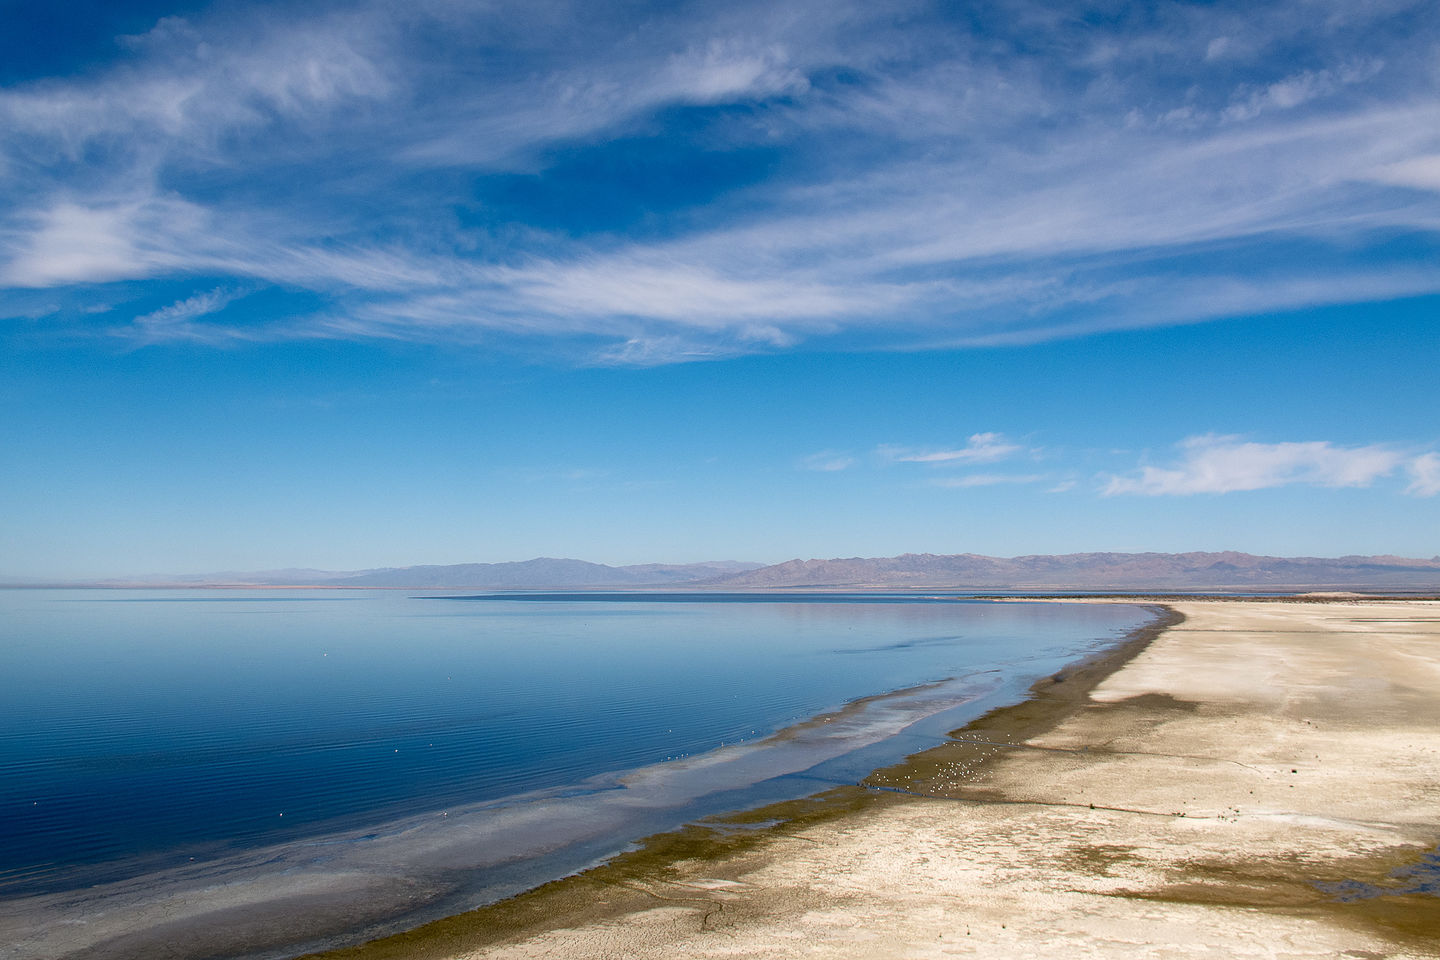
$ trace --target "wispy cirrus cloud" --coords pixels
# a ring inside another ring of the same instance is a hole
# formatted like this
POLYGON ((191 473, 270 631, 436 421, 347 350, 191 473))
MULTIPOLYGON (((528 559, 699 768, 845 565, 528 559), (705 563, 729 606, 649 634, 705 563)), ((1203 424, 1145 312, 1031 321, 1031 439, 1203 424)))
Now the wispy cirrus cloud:
POLYGON ((1177 463, 1167 467, 1142 466, 1136 474, 1110 477, 1103 487, 1104 495, 1134 494, 1151 496, 1219 494, 1272 488, 1299 484, 1327 487, 1366 487, 1408 465, 1416 479, 1407 492, 1422 496, 1433 494, 1433 473, 1440 465, 1433 452, 1416 457, 1388 445, 1340 446, 1327 441, 1259 443, 1232 436, 1203 435, 1189 438, 1180 444, 1181 457, 1177 463))
POLYGON ((62 201, 49 209, 34 213, 25 221, 10 225, 10 258, 0 269, 0 282, 11 287, 52 287, 74 282, 93 283, 150 275, 156 267, 137 246, 137 229, 132 221, 136 211, 135 205, 88 206, 62 201))
POLYGON ((1440 192, 1440 154, 1412 157, 1408 159, 1385 165, 1370 172, 1370 178, 1381 183, 1440 192))
MULTIPOLYGON (((1293 486, 1332 488, 1367 488, 1383 480, 1409 479, 1404 488, 1392 483, 1390 489, 1420 498, 1440 495, 1440 452, 1386 443, 1347 445, 1326 441, 1257 442, 1235 435, 1208 434, 1189 437, 1176 445, 1178 456, 1167 465, 1143 464, 1132 472, 1100 474, 1099 485, 1088 488, 1099 496, 1182 496, 1228 494, 1293 486)), ((973 434, 964 446, 919 448, 884 445, 877 447, 869 465, 912 464, 924 469, 919 482, 926 486, 953 489, 1044 484, 1044 494, 1068 493, 1081 485, 1076 478, 1084 462, 1097 454, 1058 447, 1041 450, 1022 445, 994 432, 973 434), (1015 460, 1034 461, 1043 459, 1057 468, 1048 472, 973 468, 1015 460)), ((824 450, 797 459, 796 466, 803 470, 836 472, 861 466, 864 461, 847 451, 824 450)), ((1130 456, 1123 451, 1112 450, 1105 457, 1130 456)))
POLYGON ((801 458, 799 462, 800 469, 809 471, 826 472, 838 472, 846 470, 855 465, 858 461, 852 456, 843 452, 831 450, 825 450, 801 458))
POLYGON ((1001 434, 992 432, 971 434, 964 446, 952 448, 912 448, 889 445, 883 445, 877 448, 877 454, 884 460, 900 463, 944 464, 972 464, 991 463, 1007 459, 1022 452, 1025 448, 1009 441, 1001 434))
POLYGON ((1428 497, 1440 494, 1440 453, 1431 452, 1412 459, 1408 465, 1412 480, 1411 484, 1406 488, 1406 492, 1414 496, 1428 497))
POLYGON ((264 335, 490 342, 501 335, 591 362, 654 364, 825 344, 917 347, 1029 342, 1115 329, 1440 292, 1440 216, 1440 82, 1430 57, 1440 31, 1422 4, 1398 3, 1360 13, 1340 3, 1167 7, 1145 22, 1102 25, 1019 0, 964 18, 918 3, 904 24, 861 3, 615 9, 570 3, 462 5, 426 0, 408 5, 293 6, 282 24, 261 14, 168 19, 123 43, 111 64, 0 88, 0 287, 52 290, 79 317, 103 284, 201 277, 303 290, 306 304, 264 326, 264 335), (624 144, 641 144, 655 175, 635 176, 624 144))
POLYGON ((1289 110, 1331 93, 1342 87, 1363 82, 1378 74, 1384 67, 1383 61, 1374 60, 1365 62, 1343 65, 1335 69, 1303 71, 1257 88, 1244 89, 1236 92, 1235 101, 1223 111, 1224 118, 1233 121, 1249 121, 1269 110, 1289 110))
POLYGON ((220 312, 239 295, 235 292, 217 288, 208 292, 197 294, 135 318, 130 326, 117 329, 115 334, 141 343, 157 343, 183 341, 206 343, 219 343, 249 338, 237 329, 213 324, 196 324, 197 319, 220 312))
POLYGON ((361 13, 290 18, 282 25, 262 15, 213 23, 204 30, 178 17, 162 18, 148 34, 116 38, 131 54, 89 74, 63 79, 45 79, 0 90, 0 112, 5 128, 0 147, 13 172, 23 172, 32 188, 45 186, 76 201, 93 190, 134 193, 154 188, 158 176, 185 163, 224 169, 242 158, 263 159, 278 147, 295 158, 317 152, 302 136, 279 134, 289 124, 299 124, 313 132, 337 127, 358 102, 381 102, 397 92, 375 22, 361 13), (269 129, 265 143, 252 139, 269 129))

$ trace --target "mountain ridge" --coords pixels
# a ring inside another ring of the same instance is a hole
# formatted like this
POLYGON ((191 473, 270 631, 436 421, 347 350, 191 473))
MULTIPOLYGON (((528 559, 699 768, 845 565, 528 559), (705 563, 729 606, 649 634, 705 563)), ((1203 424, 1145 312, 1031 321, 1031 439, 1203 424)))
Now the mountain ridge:
POLYGON ((1306 589, 1359 587, 1409 589, 1440 589, 1440 556, 1428 560, 1387 555, 1350 555, 1336 558, 1263 556, 1231 551, 1180 553, 1142 553, 1096 552, 1056 555, 1025 555, 1007 558, 970 554, 904 554, 889 558, 798 559, 726 577, 715 584, 733 587, 926 587, 994 589, 1207 589, 1272 587, 1306 589))
POLYGON ((828 588, 1127 590, 1271 589, 1278 590, 1370 589, 1440 590, 1440 556, 1428 559, 1381 555, 1347 555, 1333 558, 1264 556, 1232 551, 1153 552, 1129 553, 1109 551, 1053 555, 1033 554, 1006 558, 970 553, 950 554, 910 553, 880 558, 794 559, 771 565, 738 561, 707 561, 685 564, 639 564, 615 566, 568 558, 539 557, 524 561, 395 567, 355 571, 295 569, 201 575, 139 577, 52 585, 121 587, 202 586, 433 589, 611 588, 624 589, 676 587, 745 589, 828 588))
POLYGON ((653 563, 615 566, 568 558, 539 557, 524 561, 388 567, 353 571, 331 571, 307 568, 177 575, 158 574, 138 577, 112 578, 57 585, 90 585, 108 587, 237 587, 410 588, 635 587, 695 583, 763 567, 762 563, 727 560, 703 561, 684 564, 653 563))

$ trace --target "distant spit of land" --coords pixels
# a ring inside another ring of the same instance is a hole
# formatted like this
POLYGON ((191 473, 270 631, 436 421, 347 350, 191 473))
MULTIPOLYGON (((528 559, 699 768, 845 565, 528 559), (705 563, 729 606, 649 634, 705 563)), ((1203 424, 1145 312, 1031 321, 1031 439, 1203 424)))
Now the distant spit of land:
POLYGON ((194 575, 160 575, 81 582, 8 584, 14 586, 179 587, 294 587, 444 589, 594 589, 689 588, 748 590, 788 589, 843 589, 1085 591, 1183 591, 1287 592, 1328 590, 1411 593, 1440 591, 1440 555, 1426 560, 1393 556, 1275 557, 1228 551, 1173 553, 1084 553, 1003 558, 971 554, 907 554, 887 558, 797 559, 773 565, 736 561, 613 566, 572 559, 538 558, 520 562, 425 565, 340 572, 304 569, 194 575))

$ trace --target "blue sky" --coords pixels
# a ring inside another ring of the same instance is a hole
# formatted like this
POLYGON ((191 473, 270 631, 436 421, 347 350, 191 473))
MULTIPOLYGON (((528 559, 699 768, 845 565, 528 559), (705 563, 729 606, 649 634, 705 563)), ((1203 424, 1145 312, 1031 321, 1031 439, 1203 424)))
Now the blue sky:
POLYGON ((1233 549, 1275 554, 1440 554, 1440 24, 1428 3, 1127 4, 565 3, 4 3, 0 63, 0 575, 61 577, 309 566, 335 569, 558 556, 629 562, 966 552, 1233 549))

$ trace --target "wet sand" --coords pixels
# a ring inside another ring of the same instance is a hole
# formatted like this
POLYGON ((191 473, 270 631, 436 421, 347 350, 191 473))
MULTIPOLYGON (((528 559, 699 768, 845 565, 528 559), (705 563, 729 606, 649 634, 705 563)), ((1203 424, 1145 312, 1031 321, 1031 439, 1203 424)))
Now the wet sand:
POLYGON ((1169 602, 1173 617, 1154 638, 1141 636, 1105 658, 1038 684, 1030 701, 986 715, 955 734, 955 741, 871 776, 867 783, 660 837, 602 867, 495 905, 368 945, 325 955, 330 958, 851 957, 1440 957, 1440 601, 1270 602, 1169 602))

